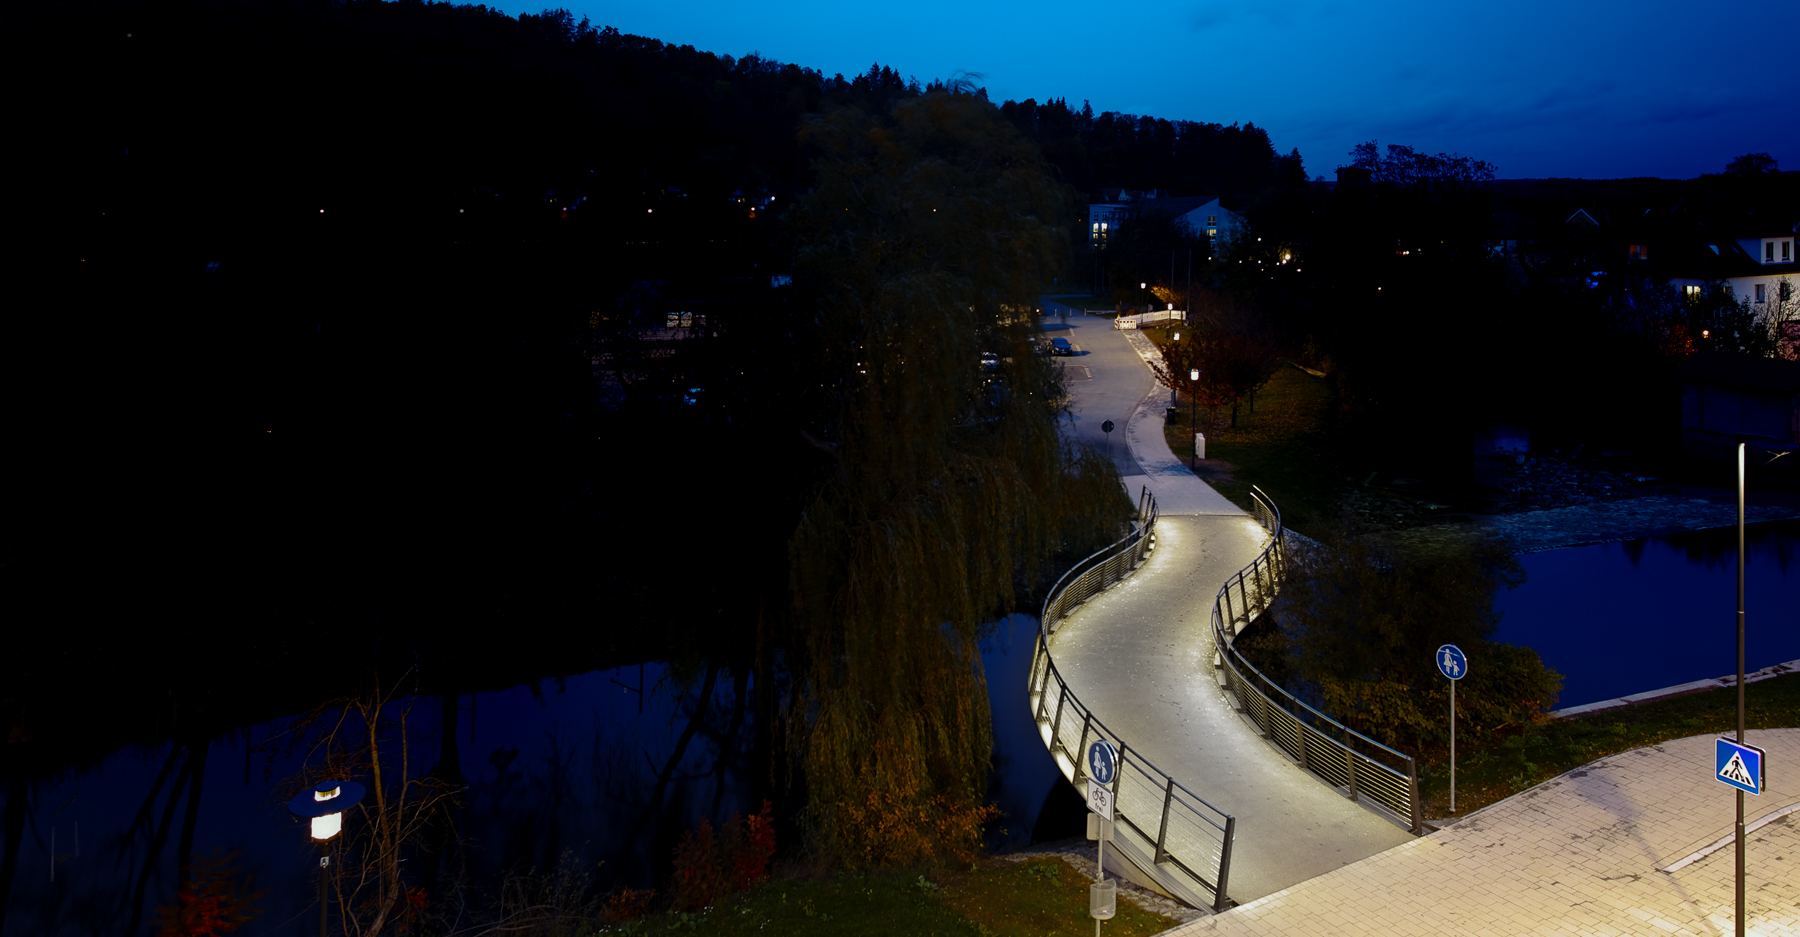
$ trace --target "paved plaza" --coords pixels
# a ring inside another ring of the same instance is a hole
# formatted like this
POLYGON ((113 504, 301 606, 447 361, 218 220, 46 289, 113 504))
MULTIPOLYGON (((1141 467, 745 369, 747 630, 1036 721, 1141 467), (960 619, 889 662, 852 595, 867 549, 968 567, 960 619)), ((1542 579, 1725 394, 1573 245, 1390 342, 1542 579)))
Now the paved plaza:
MULTIPOLYGON (((1735 855, 1729 838, 1735 816, 1731 789, 1713 780, 1714 735, 1690 737, 1605 758, 1484 809, 1444 829, 1229 911, 1164 932, 1167 937, 1227 935, 1538 935, 1728 935, 1733 933, 1735 855)), ((1768 751, 1768 792, 1746 798, 1746 823, 1773 818, 1747 836, 1747 933, 1769 937, 1800 934, 1800 809, 1800 736, 1800 728, 1747 732, 1747 741, 1768 751)))

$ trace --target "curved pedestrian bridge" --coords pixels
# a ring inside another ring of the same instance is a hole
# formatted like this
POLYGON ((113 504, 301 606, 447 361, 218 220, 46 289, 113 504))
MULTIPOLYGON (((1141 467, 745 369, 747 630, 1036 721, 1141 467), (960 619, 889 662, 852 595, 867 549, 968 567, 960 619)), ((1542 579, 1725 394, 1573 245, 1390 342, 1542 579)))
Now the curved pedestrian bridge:
POLYGON ((1118 871, 1197 907, 1221 908, 1259 898, 1412 840, 1406 821, 1355 800, 1355 770, 1348 788, 1330 786, 1328 756, 1305 768, 1290 752, 1308 753, 1309 732, 1271 706, 1256 707, 1276 738, 1270 741, 1221 685, 1211 615, 1222 585, 1235 583, 1226 595, 1246 596, 1240 574, 1263 554, 1279 521, 1264 526, 1206 485, 1170 453, 1161 429, 1167 392, 1154 387, 1142 362, 1156 352, 1136 333, 1084 327, 1082 341, 1094 379, 1078 386, 1072 440, 1092 447, 1102 442, 1083 429, 1106 416, 1126 422, 1119 461, 1128 488, 1140 503, 1139 528, 1055 593, 1044 617, 1050 636, 1032 664, 1029 698, 1044 740, 1067 779, 1086 795, 1085 768, 1070 757, 1102 736, 1122 745, 1125 757, 1116 786, 1121 821, 1107 863, 1123 858, 1132 866, 1118 871), (1083 400, 1101 384, 1115 386, 1113 396, 1083 400), (1129 398, 1132 412, 1116 412, 1129 398))
MULTIPOLYGON (((1089 599, 1063 621, 1049 640, 1049 655, 1072 696, 1118 741, 1171 777, 1190 794, 1236 820, 1226 892, 1238 904, 1267 895, 1413 839, 1397 822, 1327 786, 1266 740, 1254 724, 1239 714, 1217 680, 1209 615, 1219 586, 1253 561, 1268 542, 1268 533, 1250 516, 1165 515, 1155 520, 1155 546, 1135 572, 1089 599)), ((1186 842, 1167 849, 1195 870, 1209 878, 1218 867, 1223 831, 1207 834, 1202 810, 1185 824, 1172 824, 1186 842)), ((1154 788, 1158 780, 1125 773, 1119 809, 1145 818, 1136 824, 1151 841, 1163 825, 1159 810, 1162 792, 1152 789, 1148 812, 1145 797, 1131 798, 1131 783, 1154 788)), ((1061 726, 1042 725, 1047 743, 1054 727, 1065 749, 1082 751, 1079 723, 1066 713, 1061 726)), ((1034 710, 1052 712, 1060 702, 1056 680, 1037 680, 1048 688, 1031 699, 1034 710)), ((1215 896, 1198 892, 1174 896, 1202 906, 1214 904, 1215 896)), ((1058 762, 1066 777, 1076 781, 1075 765, 1059 751, 1058 762)))

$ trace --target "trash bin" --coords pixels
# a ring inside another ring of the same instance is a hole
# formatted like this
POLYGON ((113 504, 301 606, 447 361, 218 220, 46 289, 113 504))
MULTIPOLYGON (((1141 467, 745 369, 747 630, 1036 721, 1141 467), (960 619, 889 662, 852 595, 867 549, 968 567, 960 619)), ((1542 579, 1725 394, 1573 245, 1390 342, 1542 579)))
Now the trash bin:
POLYGON ((1202 460, 1206 459, 1205 448, 1206 443, 1204 434, 1200 433, 1195 433, 1195 453, 1197 459, 1202 460))

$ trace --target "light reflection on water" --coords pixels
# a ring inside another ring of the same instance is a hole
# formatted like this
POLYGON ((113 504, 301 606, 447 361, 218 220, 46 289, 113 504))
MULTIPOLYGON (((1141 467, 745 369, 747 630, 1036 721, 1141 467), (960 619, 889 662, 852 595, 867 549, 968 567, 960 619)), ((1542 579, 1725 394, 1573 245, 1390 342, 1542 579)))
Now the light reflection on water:
MULTIPOLYGON (((1520 589, 1499 594, 1496 605, 1504 614, 1495 639, 1536 649, 1548 665, 1566 676, 1559 707, 1572 706, 1733 673, 1736 665, 1736 528, 1726 528, 1655 538, 1546 551, 1520 556, 1530 578, 1520 589)), ((1752 525, 1747 528, 1746 608, 1746 669, 1752 670, 1800 658, 1800 520, 1752 525)))

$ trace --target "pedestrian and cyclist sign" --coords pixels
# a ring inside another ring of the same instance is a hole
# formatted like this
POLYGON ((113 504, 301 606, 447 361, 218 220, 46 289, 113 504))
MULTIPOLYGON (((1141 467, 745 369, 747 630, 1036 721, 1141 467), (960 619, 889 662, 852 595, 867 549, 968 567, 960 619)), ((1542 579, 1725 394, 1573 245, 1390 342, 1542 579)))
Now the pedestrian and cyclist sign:
POLYGON ((1438 649, 1436 656, 1436 661, 1441 673, 1448 679, 1454 681, 1460 680, 1467 672, 1467 662, 1464 654, 1455 644, 1445 644, 1438 649))
POLYGON ((1108 821, 1113 820, 1114 795, 1110 787, 1117 774, 1119 755, 1116 745, 1106 740, 1098 740, 1087 751, 1087 781, 1089 809, 1108 821))
POLYGON ((1118 758, 1118 753, 1114 744, 1106 740, 1098 740, 1091 745, 1088 751, 1088 776, 1101 784, 1111 784, 1116 773, 1118 758))
POLYGON ((1715 749, 1716 780, 1754 795, 1760 795, 1764 788, 1764 753, 1762 749, 1721 738, 1716 740, 1715 749))

